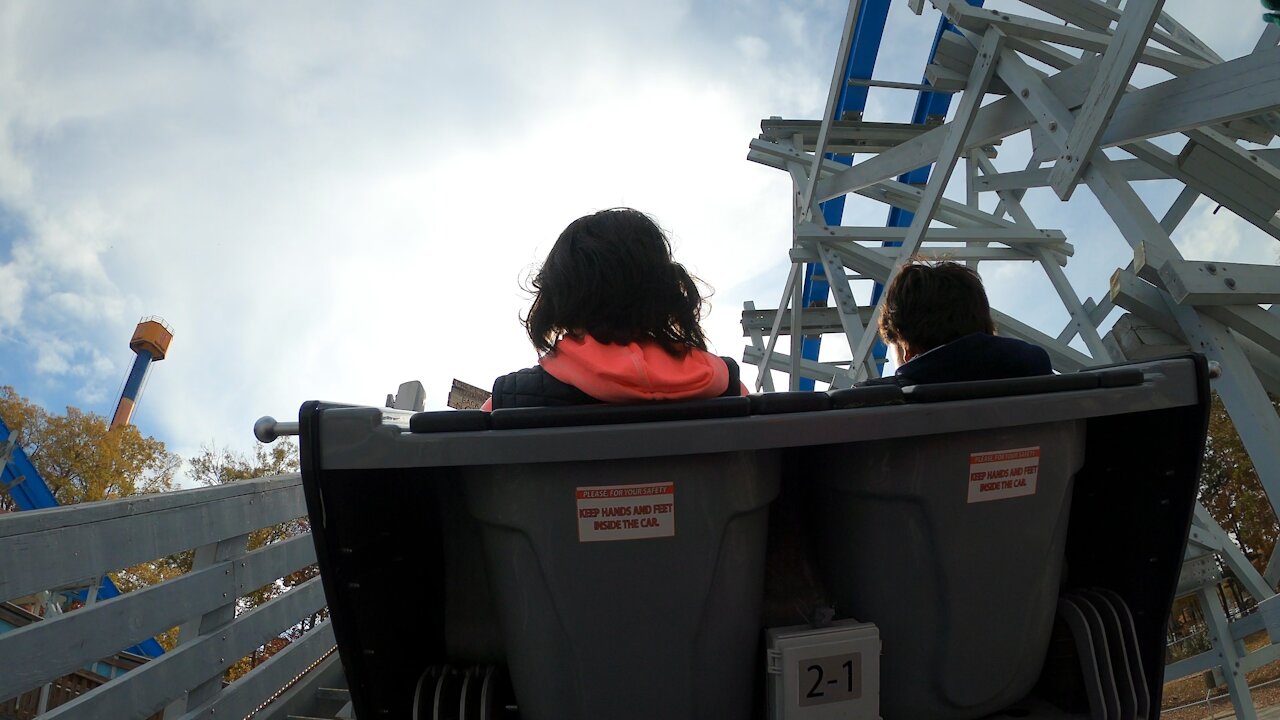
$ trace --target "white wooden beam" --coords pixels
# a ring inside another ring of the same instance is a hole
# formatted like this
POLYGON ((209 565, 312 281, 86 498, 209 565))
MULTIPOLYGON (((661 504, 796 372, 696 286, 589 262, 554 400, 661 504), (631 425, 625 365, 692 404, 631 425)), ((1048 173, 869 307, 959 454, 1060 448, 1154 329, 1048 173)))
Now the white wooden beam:
POLYGON ((1160 221, 1160 225, 1166 234, 1172 235, 1175 230, 1181 223, 1200 196, 1200 191, 1185 185, 1182 191, 1170 206, 1160 221))
POLYGON ((1207 305, 1244 305, 1255 306, 1260 303, 1267 304, 1280 302, 1280 266, 1200 261, 1173 260, 1165 262, 1159 271, 1160 277, 1173 299, 1180 304, 1200 306, 1207 305))
MULTIPOLYGON (((1109 29, 1111 23, 1119 20, 1122 14, 1118 8, 1098 0, 1021 0, 1025 4, 1034 7, 1085 29, 1104 32, 1109 29)), ((1188 57, 1200 59, 1210 63, 1220 63, 1224 59, 1165 13, 1161 12, 1151 35, 1153 39, 1171 50, 1188 57), (1165 29, 1171 23, 1176 30, 1165 29)))
MULTIPOLYGON (((861 341, 864 334, 877 332, 875 328, 868 328, 863 325, 858 303, 850 286, 844 265, 833 249, 824 243, 819 242, 814 245, 820 257, 825 274, 835 300, 844 333, 849 348, 852 352, 861 341)), ((873 363, 864 370, 870 376, 878 375, 873 363)))
POLYGON ((1142 141, 1126 144, 1124 150, 1169 176, 1182 182, 1189 188, 1212 199, 1261 230, 1280 240, 1280 227, 1273 221, 1275 210, 1272 205, 1280 201, 1280 193, 1274 185, 1280 182, 1276 169, 1269 163, 1258 159, 1259 155, 1245 151, 1229 141, 1224 144, 1217 142, 1222 135, 1198 135, 1207 141, 1213 149, 1189 147, 1196 144, 1191 142, 1183 157, 1177 157, 1150 142, 1142 141), (1234 147, 1244 153, 1240 157, 1231 152, 1229 147, 1234 147), (1196 158, 1189 162, 1185 158, 1196 158))
MULTIPOLYGON (((1020 249, 995 247, 945 247, 934 246, 919 248, 912 256, 923 260, 960 262, 975 261, 1029 261, 1038 262, 1042 260, 1037 248, 1020 249)), ((899 255, 897 247, 870 247, 870 251, 893 258, 899 255)), ((1056 258, 1048 257, 1044 260, 1055 267, 1062 267, 1056 258)))
MULTIPOLYGON (((1042 347, 1049 355, 1054 368, 1060 372, 1075 372, 1096 364, 1092 358, 1021 321, 993 308, 991 313, 999 334, 1019 339, 1042 347)), ((893 266, 892 260, 856 243, 841 243, 831 245, 845 265, 865 276, 882 283, 887 279, 893 266)), ((791 250, 792 262, 816 261, 817 255, 811 249, 800 248, 791 250)))
POLYGON ((1202 586, 1196 593, 1201 607, 1201 615, 1205 620, 1212 650, 1217 656, 1217 662, 1227 676, 1228 691, 1237 720, 1257 720, 1256 710, 1249 692, 1246 678, 1241 666, 1245 653, 1238 649, 1231 635, 1229 623, 1225 615, 1223 607, 1215 591, 1202 586))
MULTIPOLYGON (((913 212, 918 208, 923 192, 920 188, 891 179, 884 179, 855 190, 856 194, 913 212)), ((1011 223, 997 216, 955 201, 943 198, 935 216, 936 220, 957 227, 1013 227, 1011 223)), ((807 165, 811 155, 781 144, 765 140, 756 139, 751 142, 747 159, 767 166, 785 170, 800 162, 807 165)), ((824 160, 820 168, 826 178, 849 167, 832 160, 824 160)))
MULTIPOLYGON (((792 298, 794 294, 793 290, 798 278, 800 264, 793 262, 783 289, 781 298, 778 304, 779 311, 776 315, 768 339, 766 346, 762 353, 761 367, 772 367, 771 359, 774 354, 777 341, 780 336, 781 323, 792 298)), ((763 384, 763 379, 758 376, 755 390, 759 391, 763 384)))
POLYGON ((803 347, 804 337, 800 331, 801 321, 801 313, 804 306, 803 285, 803 279, 797 272, 791 288, 792 294, 789 317, 790 325, 790 357, 791 363, 788 373, 789 391, 798 391, 800 387, 800 368, 799 364, 803 357, 803 347))
MULTIPOLYGON (((1100 144, 1107 147, 1255 115, 1280 108, 1280 48, 1258 52, 1123 95, 1100 144)), ((923 166, 937 158, 948 126, 943 126, 820 180, 815 195, 820 200, 829 199, 923 166)), ((1015 97, 1008 97, 983 107, 966 142, 967 148, 987 145, 1031 127, 1036 121, 1015 97)), ((1042 81, 1069 109, 1082 103, 1098 66, 1097 59, 1078 64, 1042 81)))
MULTIPOLYGON (((1039 229, 1032 227, 982 228, 976 227, 954 228, 932 227, 927 229, 922 242, 932 243, 945 242, 949 243, 974 241, 1045 245, 1067 245, 1065 233, 1060 230, 1039 229)), ((902 241, 906 239, 909 228, 899 227, 833 226, 807 222, 796 229, 797 238, 801 240, 834 238, 864 242, 902 241)))
POLYGON ((294 475, 249 480, 221 486, 139 496, 34 512, 9 514, 0 525, 0 557, 24 557, 24 562, 8 566, 0 576, 0 597, 12 598, 73 583, 105 570, 114 570, 161 557, 307 514, 304 499, 300 491, 301 477, 294 475), (99 537, 118 537, 114 543, 94 542, 99 537))
MULTIPOLYGON (((1069 326, 1072 330, 1071 335, 1080 335, 1095 360, 1100 363, 1107 362, 1112 359, 1094 323, 1060 266, 1056 263, 1040 248, 1034 248, 1036 255, 1069 315, 1069 326)), ((1003 205, 1021 226, 1027 226, 1032 224, 1031 218, 1022 206, 1019 197, 1012 190, 1000 191, 999 196, 1003 205)), ((994 172, 996 168, 985 154, 980 151, 975 151, 973 156, 983 172, 994 172)), ((1059 338, 1064 344, 1070 342, 1070 336, 1065 339, 1059 338)))
POLYGON ((1145 88, 1127 93, 1117 108, 1102 138, 1102 146, 1107 147, 1257 115, 1280 108, 1280 47, 1250 54, 1145 88))
POLYGON ((1250 595, 1260 602, 1276 594, 1274 589, 1268 586, 1262 576, 1245 556, 1237 544, 1200 503, 1196 503, 1194 522, 1216 538, 1214 551, 1222 555, 1229 568, 1250 595))
MULTIPOLYGON (((1280 507, 1280 447, 1274 441, 1280 434, 1280 420, 1251 364, 1227 326, 1189 306, 1176 304, 1163 290, 1158 290, 1158 296, 1190 346, 1221 365, 1222 374, 1215 382, 1215 386, 1233 420, 1273 507, 1280 507)), ((1134 268, 1137 273, 1154 284, 1161 282, 1157 272, 1166 262, 1182 260, 1180 254, 1146 207, 1123 181, 1106 176, 1107 164, 1095 162, 1086 173, 1086 179, 1097 198, 1135 249, 1134 268)))
POLYGON ((150 661, 107 684, 99 686, 52 710, 43 717, 52 720, 103 718, 147 717, 163 707, 167 702, 190 686, 192 680, 210 672, 220 672, 261 644, 287 629, 300 618, 324 607, 325 599, 321 580, 317 576, 266 603, 244 613, 222 633, 201 638, 187 646, 150 661))
POLYGON ((808 213, 812 212, 812 200, 816 183, 819 175, 818 169, 825 151, 828 134, 835 119, 836 106, 845 86, 844 82, 846 65, 861 5, 861 0, 849 0, 848 6, 839 49, 833 71, 823 118, 819 130, 812 166, 809 172, 809 180, 802 195, 801 206, 808 213))
MULTIPOLYGON (((1130 270, 1117 270, 1111 278, 1109 299, 1164 333, 1186 344, 1182 330, 1168 310, 1160 290, 1146 281, 1140 279, 1130 270)), ((1238 327, 1228 327, 1232 338, 1240 348, 1268 392, 1280 395, 1280 351, 1268 349, 1240 331, 1241 318, 1234 315, 1228 317, 1218 313, 1230 313, 1238 308, 1211 308, 1206 308, 1204 312, 1225 325, 1232 323, 1238 327)), ((1259 328, 1260 335, 1265 341, 1270 337, 1274 348, 1274 335, 1270 335, 1268 330, 1259 328)))
MULTIPOLYGON (((745 330, 745 334, 749 336, 752 344, 749 348, 759 353, 763 357, 765 346, 762 333, 760 329, 754 327, 745 330)), ((761 366, 758 374, 757 389, 763 388, 765 392, 774 392, 775 390, 770 369, 761 366)), ((744 311, 751 312, 756 310, 754 302, 747 300, 744 304, 744 311)))
MULTIPOLYGON (((744 351, 743 359, 744 363, 757 366, 761 375, 773 370, 790 372, 794 364, 791 357, 782 353, 772 353, 766 357, 764 353, 752 347, 746 347, 744 351)), ((800 359, 798 364, 800 377, 831 384, 837 376, 848 376, 847 368, 837 365, 804 359, 800 359)))
POLYGON ((1280 315, 1275 312, 1278 306, 1274 304, 1269 312, 1258 306, 1246 305, 1244 306, 1209 306, 1197 308, 1203 313, 1222 323, 1236 333, 1252 341, 1276 357, 1280 362, 1280 315))
MULTIPOLYGON (((978 192, 994 192, 1000 190, 1010 190, 1049 186, 1052 167, 999 173, 980 176, 976 181, 978 192)), ((1168 179, 1168 174, 1140 160, 1133 159, 1113 160, 1116 171, 1128 181, 1168 179)))
MULTIPOLYGON (((927 132, 910 141, 895 147, 820 180, 816 195, 821 201, 839 196, 929 164, 939 157, 943 142, 948 135, 951 122, 927 132)), ((1005 98, 987 105, 980 110, 966 141, 966 149, 987 145, 1031 127, 1036 122, 1015 98, 1005 98)), ((1076 97, 1082 101, 1097 65, 1094 61, 1071 68, 1047 79, 1057 92, 1076 97)))
MULTIPOLYGON (((942 200, 942 195, 958 161, 965 149, 966 138, 975 120, 987 86, 994 75, 1004 35, 997 27, 989 28, 978 46, 978 54, 966 88, 939 154, 906 237, 898 251, 897 259, 885 286, 891 284, 899 268, 919 249, 920 243, 942 200)), ((862 367, 877 337, 875 333, 864 333, 852 355, 851 373, 857 372, 853 379, 861 379, 863 372, 862 367)), ((887 293, 882 293, 873 312, 869 327, 877 327, 887 293)))
POLYGON ((1083 173, 1088 161, 1100 143, 1103 131, 1126 89, 1139 60, 1148 38, 1165 0, 1131 0, 1118 22, 1114 37, 1102 54, 1100 71, 1075 119, 1075 124, 1063 148, 1063 152, 1050 174, 1050 184, 1061 199, 1066 200, 1070 198, 1083 173))
MULTIPOLYGON (((982 33, 989 27, 998 27, 1011 37, 1047 42, 1076 48, 1095 53, 1104 53, 1114 40, 1111 34, 1080 29, 997 10, 974 7, 961 0, 932 0, 951 22, 966 30, 982 33)), ((1207 67, 1209 63, 1201 59, 1186 57, 1177 53, 1155 48, 1140 48, 1139 58, 1142 63, 1165 70, 1173 74, 1183 74, 1207 67)))

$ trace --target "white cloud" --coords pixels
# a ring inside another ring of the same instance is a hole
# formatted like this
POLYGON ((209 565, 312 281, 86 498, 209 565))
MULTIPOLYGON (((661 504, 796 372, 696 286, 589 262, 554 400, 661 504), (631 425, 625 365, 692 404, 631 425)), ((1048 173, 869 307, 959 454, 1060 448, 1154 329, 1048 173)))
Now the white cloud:
POLYGON ((26 287, 26 283, 15 263, 0 265, 0 331, 16 326, 23 313, 23 303, 26 287))
POLYGON ((786 34, 786 39, 795 45, 802 45, 808 37, 808 27, 806 15, 798 8, 783 4, 777 10, 777 21, 779 25, 786 34))
POLYGON ((1261 264, 1276 264, 1280 245, 1234 213, 1224 208, 1219 209, 1215 201, 1202 197, 1195 205, 1174 236, 1175 244, 1186 259, 1261 264))
POLYGON ((686 1, 615 7, 580 2, 538 8, 498 3, 418 6, 384 3, 318 8, 312 4, 212 3, 126 10, 83 6, 8 6, 0 12, 0 33, 7 39, 0 77, 0 204, 23 220, 28 231, 12 242, 11 274, 28 282, 29 302, 8 304, 7 323, 56 327, 63 338, 23 332, 33 370, 82 380, 73 392, 105 415, 131 356, 125 348, 135 317, 158 312, 176 327, 170 356, 154 367, 136 420, 186 454, 208 441, 243 446, 257 414, 289 415, 309 397, 377 402, 404 379, 423 379, 431 407, 441 407, 452 376, 480 384, 535 359, 516 319, 528 301, 517 284, 571 219, 597 209, 626 203, 652 213, 674 234, 678 257, 717 289, 708 326, 721 353, 740 354, 738 286, 785 250, 789 229, 785 176, 745 163, 746 146, 764 115, 815 115, 827 82, 810 72, 815 62, 828 63, 839 30, 823 32, 825 46, 773 26, 782 12, 793 31, 831 8, 743 5, 723 28, 701 21, 686 1))
POLYGON ((734 43, 739 52, 749 60, 759 62, 767 59, 769 54, 769 44, 761 38, 753 35, 743 35, 735 39, 734 43))
MULTIPOLYGON (((569 221, 592 210, 626 204, 650 212, 673 233, 678 258, 715 288, 707 329, 718 352, 739 357, 743 343, 737 317, 744 299, 772 308, 784 278, 791 219, 787 175, 744 160, 762 116, 817 117, 825 101, 844 8, 839 2, 695 4, 678 0, 628 5, 574 1, 551 6, 504 3, 197 3, 123 8, 92 3, 10 4, 0 7, 0 207, 24 223, 0 265, 0 331, 19 333, 38 371, 74 380, 75 399, 106 415, 131 356, 126 345, 137 316, 161 314, 176 328, 170 356, 153 369, 136 421, 187 455, 210 441, 244 447, 257 415, 289 416, 307 398, 378 402, 402 380, 423 379, 431 407, 441 407, 453 376, 479 385, 535 359, 516 319, 528 302, 518 283, 569 221)), ((918 78, 933 25, 894 2, 877 77, 918 78)), ((1046 203, 1042 226, 1069 228, 1084 270, 1110 260, 1114 229, 1068 211, 1055 219, 1046 203)), ((904 120, 902 97, 872 95, 873 119, 904 120)), ((1002 301, 1025 280, 992 268, 1002 301)), ((1061 319, 1021 303, 1031 321, 1061 319)), ((883 207, 858 222, 882 223, 883 207)))
POLYGON ((37 341, 34 348, 37 355, 35 363, 35 370, 41 374, 54 375, 60 375, 68 373, 72 369, 71 358, 73 347, 71 342, 45 333, 33 334, 37 341))

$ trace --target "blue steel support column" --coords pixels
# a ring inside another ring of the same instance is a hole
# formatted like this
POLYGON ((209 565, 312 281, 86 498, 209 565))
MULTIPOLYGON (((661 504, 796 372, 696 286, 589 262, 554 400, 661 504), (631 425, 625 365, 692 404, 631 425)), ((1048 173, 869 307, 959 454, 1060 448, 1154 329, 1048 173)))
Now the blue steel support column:
MULTIPOLYGON (((871 79, 885 28, 890 0, 866 0, 860 9, 849 54, 845 64, 845 82, 835 109, 835 119, 842 119, 849 113, 860 113, 864 111, 869 87, 849 84, 850 79, 871 79)), ((825 306, 829 295, 829 284, 822 275, 822 265, 808 264, 805 271, 803 294, 803 307, 825 306)), ((828 225, 841 225, 845 201, 843 196, 821 203, 824 221, 828 225)), ((804 339, 802 346, 802 357, 811 360, 818 360, 821 341, 820 335, 804 339)), ((848 165, 852 163, 853 155, 836 155, 828 153, 826 157, 848 165)), ((801 378, 799 386, 802 390, 814 390, 814 380, 801 378)))
MULTIPOLYGON (((889 5, 888 0, 873 0, 862 7, 846 66, 846 82, 836 109, 836 119, 842 118, 847 112, 863 112, 869 88, 865 86, 852 86, 847 83, 849 78, 871 79, 883 34, 889 5)), ((911 122, 925 125, 930 117, 947 115, 951 94, 920 91, 911 122)), ((821 275, 821 265, 809 264, 806 269, 803 293, 804 307, 825 306, 829 293, 829 285, 821 275)), ((839 197, 821 204, 825 223, 838 226, 842 221, 845 198, 839 197)), ((914 214, 894 207, 890 211, 886 225, 890 227, 909 227, 914 214)), ((932 166, 923 166, 900 176, 899 181, 909 184, 922 185, 926 183, 932 166)), ((821 341, 820 336, 804 339, 802 358, 818 360, 821 341)), ((952 28, 945 18, 941 18, 925 64, 932 63, 942 33, 952 28)), ((878 340, 873 349, 873 357, 882 362, 886 355, 886 347, 878 340)), ((884 288, 877 282, 873 287, 871 303, 877 302, 884 288)), ((827 157, 851 165, 853 156, 837 156, 828 153, 827 157)), ((814 380, 802 379, 799 386, 804 390, 814 390, 814 380)), ((966 0, 971 6, 982 7, 984 0, 966 0)), ((885 242, 884 246, 899 246, 900 242, 885 242)))
MULTIPOLYGON (((915 124, 926 124, 931 117, 940 117, 945 119, 951 99, 951 94, 921 91, 918 95, 911 122, 915 124)), ((927 165, 902 174, 897 180, 907 184, 922 186, 927 183, 933 165, 927 165)), ((887 218, 886 227, 910 227, 915 214, 897 207, 891 207, 887 218)), ((938 28, 929 53, 927 64, 932 63, 943 32, 953 31, 951 24, 944 18, 940 19, 938 28)), ((873 356, 879 361, 884 361, 888 348, 878 339, 873 349, 873 356)), ((875 305, 883 291, 883 286, 877 282, 872 289, 871 303, 875 305)), ((966 0, 971 6, 982 7, 984 0, 966 0)), ((881 244, 886 247, 896 247, 902 244, 896 241, 887 241, 881 244)), ((928 79, 922 79, 922 84, 928 84, 928 79)))
POLYGON ((0 483, 9 493, 19 510, 29 510, 56 507, 58 504, 51 491, 27 456, 23 448, 16 443, 16 438, 11 439, 12 433, 0 418, 0 483))
POLYGON ((129 424, 139 395, 152 361, 152 354, 147 350, 139 348, 133 365, 120 398, 111 423, 112 428, 121 427, 129 424))

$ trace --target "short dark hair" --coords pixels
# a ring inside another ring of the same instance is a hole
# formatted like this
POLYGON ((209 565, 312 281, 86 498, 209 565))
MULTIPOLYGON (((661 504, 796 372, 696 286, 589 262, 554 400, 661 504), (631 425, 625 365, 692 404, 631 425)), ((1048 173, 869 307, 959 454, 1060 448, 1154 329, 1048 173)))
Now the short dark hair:
POLYGON ((884 306, 879 322, 879 331, 885 342, 906 345, 916 355, 973 333, 995 334, 995 330, 988 299, 980 277, 972 268, 953 262, 941 262, 930 264, 912 259, 900 269, 887 288, 884 306))
POLYGON ((536 294, 524 323, 531 341, 540 351, 549 351, 560 337, 588 335, 603 343, 620 344, 646 340, 656 341, 673 355, 683 355, 689 348, 706 349, 706 339, 700 326, 702 299, 693 276, 672 258, 670 243, 662 229, 647 215, 631 208, 613 208, 579 218, 565 228, 531 282, 536 294))

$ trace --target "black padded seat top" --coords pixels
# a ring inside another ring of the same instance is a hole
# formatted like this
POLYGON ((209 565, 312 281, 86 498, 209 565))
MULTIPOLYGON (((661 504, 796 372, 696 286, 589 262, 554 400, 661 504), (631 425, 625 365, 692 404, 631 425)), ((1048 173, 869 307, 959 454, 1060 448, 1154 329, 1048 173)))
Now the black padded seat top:
POLYGON ((1097 389, 1142 385, 1144 377, 1142 370, 1135 368, 1118 368, 1098 371, 1083 371, 1079 373, 1008 379, 914 385, 902 389, 907 402, 916 403, 942 402, 1097 389))
POLYGON ((750 395, 751 409, 751 415, 764 415, 803 412, 824 411, 832 408, 829 394, 824 392, 808 391, 784 391, 782 392, 759 393, 750 395))
POLYGON ((411 432, 418 433, 452 432, 485 430, 489 429, 489 413, 481 410, 447 410, 443 411, 420 412, 415 414, 411 417, 409 425, 411 432))
POLYGON ((490 427, 496 430, 620 424, 744 417, 751 414, 751 401, 744 396, 688 401, 664 401, 618 405, 592 405, 501 409, 491 412, 490 427))
POLYGON ((602 404, 499 409, 489 413, 477 410, 421 412, 412 416, 409 425, 412 433, 428 433, 602 425, 708 419, 840 410, 910 403, 930 403, 1133 386, 1143 384, 1143 371, 1132 366, 1083 371, 1072 374, 948 383, 919 384, 901 388, 895 385, 873 385, 822 392, 797 391, 756 394, 744 397, 724 397, 691 401, 665 401, 618 405, 602 404))
POLYGON ((832 409, 848 409, 866 407, 873 407, 885 405, 902 404, 905 400, 903 391, 898 385, 869 385, 858 387, 829 391, 832 409))

